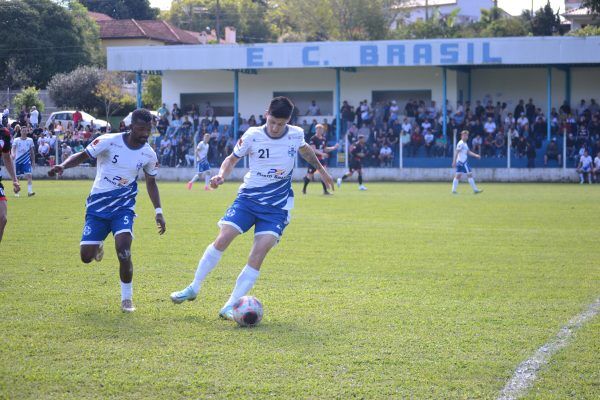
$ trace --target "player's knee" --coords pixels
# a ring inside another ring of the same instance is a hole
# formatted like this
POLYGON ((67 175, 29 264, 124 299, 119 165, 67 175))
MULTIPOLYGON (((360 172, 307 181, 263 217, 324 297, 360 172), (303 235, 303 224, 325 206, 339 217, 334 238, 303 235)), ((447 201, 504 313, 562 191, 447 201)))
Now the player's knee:
POLYGON ((131 257, 131 252, 129 248, 127 247, 121 247, 123 248, 117 247, 117 256, 120 262, 121 261, 129 261, 131 257))
POLYGON ((82 250, 80 254, 81 259, 83 263, 87 264, 93 261, 94 259, 94 254, 91 253, 93 252, 88 251, 84 251, 82 250))

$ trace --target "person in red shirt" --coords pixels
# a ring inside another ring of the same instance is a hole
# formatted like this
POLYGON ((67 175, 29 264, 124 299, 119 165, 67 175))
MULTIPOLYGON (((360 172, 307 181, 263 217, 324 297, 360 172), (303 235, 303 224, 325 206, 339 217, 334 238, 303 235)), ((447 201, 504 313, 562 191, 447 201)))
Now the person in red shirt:
POLYGON ((82 115, 78 108, 76 108, 76 110, 74 114, 73 115, 73 121, 74 127, 77 127, 82 120, 82 115))
MULTIPOLYGON (((0 149, 5 166, 13 182, 13 189, 16 194, 20 191, 20 187, 14 168, 13 160, 11 158, 11 136, 9 130, 3 127, 0 127, 0 149)), ((4 230, 7 223, 7 201, 2 183, 2 179, 0 174, 0 242, 1 242, 4 230)))

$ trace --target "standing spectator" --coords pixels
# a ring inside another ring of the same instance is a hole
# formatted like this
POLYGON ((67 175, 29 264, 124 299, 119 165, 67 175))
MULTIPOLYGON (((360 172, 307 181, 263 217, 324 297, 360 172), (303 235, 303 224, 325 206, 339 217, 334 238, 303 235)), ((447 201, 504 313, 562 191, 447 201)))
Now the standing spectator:
POLYGON ((515 118, 525 115, 525 111, 524 100, 521 99, 516 107, 513 114, 515 118))
POLYGON ((527 168, 535 168, 536 148, 534 143, 533 140, 527 140, 526 143, 526 150, 525 150, 528 162, 527 163, 527 168))
POLYGON ((493 156, 495 152, 494 147, 494 137, 490 134, 488 134, 484 136, 482 147, 482 152, 484 157, 491 157, 493 156))
POLYGON ((80 111, 79 112, 79 108, 76 108, 76 110, 72 117, 73 121, 74 127, 77 128, 82 120, 83 117, 80 111))
POLYGON ((313 116, 317 116, 321 115, 321 112, 319 106, 317 105, 315 100, 313 100, 312 99, 311 104, 308 108, 306 115, 313 116))
POLYGON ((18 117, 19 121, 19 124, 23 127, 27 126, 28 120, 28 113, 26 107, 27 106, 23 106, 20 112, 18 117))
POLYGON ((37 106, 33 106, 31 107, 30 118, 30 122, 32 126, 34 129, 38 127, 39 121, 39 112, 36 107, 37 106))
POLYGON ((6 104, 3 105, 2 120, 2 125, 6 127, 8 126, 8 120, 10 113, 10 111, 6 104))
POLYGON ((536 108, 533 102, 533 101, 531 97, 525 107, 525 113, 528 119, 530 124, 533 124, 535 120, 536 112, 536 108))
POLYGON ((169 114, 169 112, 167 108, 165 103, 162 103, 162 105, 157 111, 158 116, 159 118, 163 118, 163 117, 167 118, 169 114))
POLYGON ((583 98, 580 102, 580 103, 577 108, 577 117, 579 117, 583 116, 588 109, 587 105, 584 99, 583 98))
POLYGON ((206 104, 204 112, 204 116, 208 118, 212 118, 214 115, 214 109, 209 101, 207 101, 206 104))
POLYGON ((421 145, 422 146, 424 140, 418 127, 416 127, 411 135, 410 145, 411 155, 415 157, 418 150, 421 145))

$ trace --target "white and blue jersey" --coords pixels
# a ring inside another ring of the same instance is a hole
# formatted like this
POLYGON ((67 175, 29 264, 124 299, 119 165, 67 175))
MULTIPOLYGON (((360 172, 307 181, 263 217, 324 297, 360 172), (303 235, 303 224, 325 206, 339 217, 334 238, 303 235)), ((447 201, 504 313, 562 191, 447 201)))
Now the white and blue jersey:
POLYGON ((16 175, 20 176, 21 175, 30 174, 32 171, 32 166, 31 151, 34 147, 34 143, 32 138, 27 138, 23 139, 20 137, 16 137, 13 142, 13 146, 15 153, 15 165, 16 175))
POLYGON ((253 127, 247 130, 234 148, 233 155, 239 158, 249 155, 249 169, 238 192, 238 196, 234 203, 227 211, 220 223, 232 225, 242 233, 255 226, 255 234, 271 234, 279 238, 289 220, 289 211, 294 207, 294 194, 291 186, 293 169, 299 148, 307 145, 304 139, 304 131, 299 127, 288 125, 285 132, 281 137, 275 138, 269 136, 264 125, 259 127, 253 127))
POLYGON ((456 165, 456 173, 470 173, 471 170, 467 162, 468 156, 469 148, 467 143, 461 140, 457 143, 456 152, 458 153, 456 165))
POLYGON ((196 159, 198 163, 197 166, 198 174, 210 170, 210 165, 207 158, 209 149, 209 145, 203 141, 197 145, 196 152, 196 159))
POLYGON ((104 240, 111 230, 114 236, 122 232, 128 232, 132 234, 134 213, 137 193, 137 180, 140 169, 150 176, 156 176, 158 171, 158 160, 155 152, 147 143, 139 149, 131 149, 125 141, 125 133, 103 134, 86 147, 85 151, 92 158, 97 159, 97 173, 91 192, 86 201, 86 223, 81 244, 97 244, 104 240))
POLYGON ((582 155, 580 158, 581 167, 581 171, 584 172, 590 172, 592 169, 593 161, 591 156, 589 154, 588 156, 582 155))

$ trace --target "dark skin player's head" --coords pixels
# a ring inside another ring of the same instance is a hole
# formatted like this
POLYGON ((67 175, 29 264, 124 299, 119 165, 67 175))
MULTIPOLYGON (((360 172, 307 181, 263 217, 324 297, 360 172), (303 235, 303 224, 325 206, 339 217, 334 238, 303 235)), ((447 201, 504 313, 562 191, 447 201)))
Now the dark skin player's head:
POLYGON ((132 114, 131 125, 131 129, 130 133, 128 137, 129 144, 133 147, 140 147, 146 144, 152 127, 152 114, 148 110, 144 109, 136 109, 132 114))

